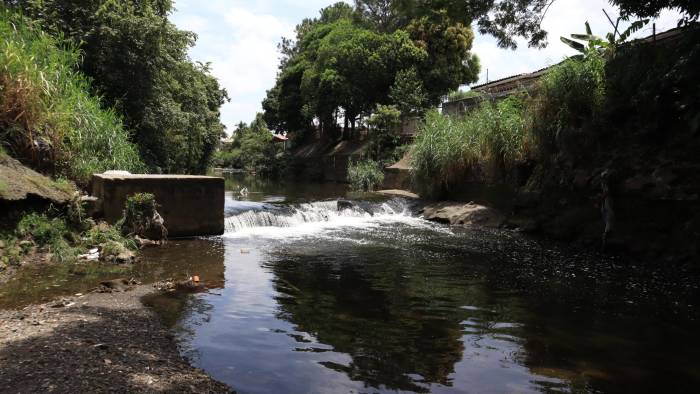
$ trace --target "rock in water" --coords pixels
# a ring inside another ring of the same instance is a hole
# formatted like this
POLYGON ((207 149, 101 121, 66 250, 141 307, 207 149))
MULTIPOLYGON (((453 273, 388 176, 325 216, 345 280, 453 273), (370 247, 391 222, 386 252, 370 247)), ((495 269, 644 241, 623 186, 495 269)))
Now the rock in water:
POLYGON ((337 203, 337 210, 340 211, 344 210, 345 209, 352 209, 354 208, 354 204, 350 201, 346 200, 338 200, 337 203))
POLYGON ((492 208, 472 203, 465 204, 450 202, 444 202, 426 206, 423 210, 423 217, 428 220, 453 225, 478 226, 490 228, 500 228, 506 223, 506 219, 504 215, 497 210, 492 208))

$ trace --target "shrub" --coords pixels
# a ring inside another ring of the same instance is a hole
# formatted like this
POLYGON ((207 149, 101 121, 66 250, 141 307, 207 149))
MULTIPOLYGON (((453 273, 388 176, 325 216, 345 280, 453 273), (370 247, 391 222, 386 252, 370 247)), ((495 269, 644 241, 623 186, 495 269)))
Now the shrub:
POLYGON ((540 153, 544 156, 560 151, 569 154, 576 154, 584 151, 600 135, 595 135, 603 122, 603 110, 606 96, 605 73, 605 60, 597 53, 591 53, 584 57, 571 58, 553 68, 544 75, 540 82, 540 90, 533 104, 530 120, 534 139, 540 153))
POLYGON ((39 28, 23 17, 0 7, 0 36, 4 37, 0 51, 0 143, 13 155, 36 168, 62 174, 82 185, 86 185, 92 173, 113 170, 141 171, 144 167, 119 118, 111 109, 102 109, 99 100, 88 93, 90 88, 89 80, 75 70, 80 54, 76 47, 43 33, 39 28))
POLYGON ((92 227, 84 233, 82 238, 84 245, 90 248, 95 247, 114 242, 118 243, 124 247, 130 249, 135 250, 139 247, 132 238, 124 237, 121 233, 115 226, 111 226, 105 223, 101 223, 92 227))
POLYGON ((22 218, 19 223, 17 228, 17 232, 20 237, 30 237, 40 246, 50 245, 61 241, 65 241, 70 234, 67 224, 63 219, 57 218, 50 218, 44 214, 40 214, 32 213, 22 218))
POLYGON ((127 198, 125 206, 122 228, 122 234, 137 235, 148 239, 159 240, 167 238, 167 232, 162 218, 157 211, 157 204, 154 195, 149 193, 137 193, 127 198))
MULTIPOLYGON (((53 254, 53 259, 57 261, 64 261, 73 259, 77 256, 78 252, 75 248, 71 247, 70 241, 75 242, 75 238, 69 228, 65 220, 61 218, 52 218, 44 214, 31 213, 22 218, 18 224, 16 233, 21 238, 33 240, 37 246, 47 249, 49 253, 53 254)), ((22 254, 26 254, 29 250, 24 250, 22 254)))
POLYGON ((348 169, 348 180, 355 190, 368 191, 376 190, 377 187, 380 186, 384 179, 384 175, 382 167, 378 162, 371 160, 363 160, 365 161, 351 162, 348 169))
POLYGON ((418 184, 426 186, 424 191, 429 194, 445 189, 465 176, 469 169, 478 165, 487 165, 500 170, 517 161, 525 158, 529 140, 524 121, 525 105, 524 99, 520 97, 512 97, 496 102, 484 102, 476 109, 464 117, 459 118, 441 115, 436 111, 428 113, 418 133, 412 155, 413 175, 418 184))
POLYGON ((382 157, 382 153, 390 153, 400 143, 398 131, 401 124, 401 111, 395 106, 391 105, 387 106, 383 105, 378 105, 375 112, 369 119, 368 124, 372 129, 369 147, 368 150, 376 160, 382 161, 389 157, 382 157))

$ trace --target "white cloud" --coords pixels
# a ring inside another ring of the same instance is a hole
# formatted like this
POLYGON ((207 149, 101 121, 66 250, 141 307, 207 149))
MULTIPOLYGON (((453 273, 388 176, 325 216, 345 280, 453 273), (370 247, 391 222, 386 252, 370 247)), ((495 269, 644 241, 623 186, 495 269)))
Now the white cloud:
POLYGON ((250 122, 261 109, 260 104, 268 89, 274 85, 279 58, 277 44, 282 36, 293 37, 294 25, 274 15, 256 12, 247 8, 226 6, 219 1, 208 4, 199 15, 188 14, 189 8, 174 15, 173 20, 179 27, 193 31, 199 35, 197 46, 190 53, 194 59, 211 63, 213 74, 227 91, 232 101, 222 106, 222 120, 230 133, 239 121, 250 122))

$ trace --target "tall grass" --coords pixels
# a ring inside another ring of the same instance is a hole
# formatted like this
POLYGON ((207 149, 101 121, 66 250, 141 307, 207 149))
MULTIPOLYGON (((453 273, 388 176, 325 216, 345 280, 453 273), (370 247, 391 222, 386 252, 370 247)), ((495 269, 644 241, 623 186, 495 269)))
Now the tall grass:
POLYGON ((113 169, 117 170, 142 171, 144 166, 134 145, 130 142, 128 133, 113 110, 101 108, 100 100, 89 93, 90 84, 87 78, 75 70, 79 59, 79 51, 66 41, 49 36, 28 20, 0 6, 0 35, 3 39, 0 45, 0 143, 9 153, 35 168, 68 177, 84 185, 92 173, 113 169))
POLYGON ((492 168, 499 169, 525 157, 529 144, 524 117, 525 103, 522 97, 512 97, 498 102, 485 102, 465 117, 456 117, 444 116, 435 111, 428 114, 417 136, 412 155, 413 174, 417 184, 423 186, 428 193, 446 189, 461 179, 470 168, 479 165, 486 165, 492 168))
POLYGON ((605 61, 603 57, 595 53, 590 53, 584 58, 571 58, 548 71, 540 81, 540 89, 528 112, 530 126, 534 141, 540 154, 546 156, 560 152, 574 156, 585 151, 597 139, 602 128, 606 95, 606 84, 605 61))

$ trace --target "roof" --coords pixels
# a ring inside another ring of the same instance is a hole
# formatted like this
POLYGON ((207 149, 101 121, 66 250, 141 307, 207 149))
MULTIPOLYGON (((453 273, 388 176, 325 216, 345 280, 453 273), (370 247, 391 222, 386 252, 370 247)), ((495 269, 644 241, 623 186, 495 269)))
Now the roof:
POLYGON ((480 85, 472 86, 472 90, 484 91, 501 90, 496 88, 506 85, 517 83, 521 84, 525 83, 532 82, 537 79, 552 67, 561 63, 561 62, 554 65, 546 67, 530 73, 524 73, 511 76, 503 78, 480 85))

